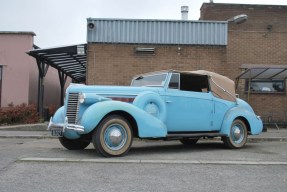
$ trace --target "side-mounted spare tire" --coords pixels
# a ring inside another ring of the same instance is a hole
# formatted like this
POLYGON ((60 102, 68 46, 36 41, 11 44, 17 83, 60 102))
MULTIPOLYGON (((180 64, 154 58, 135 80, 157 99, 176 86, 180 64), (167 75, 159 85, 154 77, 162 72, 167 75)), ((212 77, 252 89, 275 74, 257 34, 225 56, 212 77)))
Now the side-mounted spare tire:
POLYGON ((145 111, 150 114, 162 121, 164 122, 166 119, 167 111, 165 102, 162 99, 157 93, 151 92, 147 91, 149 92, 144 92, 138 95, 133 102, 133 106, 134 105, 145 111))

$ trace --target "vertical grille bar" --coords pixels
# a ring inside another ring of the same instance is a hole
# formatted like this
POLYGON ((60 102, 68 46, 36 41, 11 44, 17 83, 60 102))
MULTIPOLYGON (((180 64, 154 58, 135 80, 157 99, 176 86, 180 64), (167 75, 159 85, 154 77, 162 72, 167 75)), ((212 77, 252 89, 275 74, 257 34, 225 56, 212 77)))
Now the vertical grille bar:
POLYGON ((77 93, 69 93, 67 108, 67 110, 66 115, 68 119, 68 123, 71 124, 75 124, 77 123, 77 119, 79 108, 78 100, 79 94, 77 93))

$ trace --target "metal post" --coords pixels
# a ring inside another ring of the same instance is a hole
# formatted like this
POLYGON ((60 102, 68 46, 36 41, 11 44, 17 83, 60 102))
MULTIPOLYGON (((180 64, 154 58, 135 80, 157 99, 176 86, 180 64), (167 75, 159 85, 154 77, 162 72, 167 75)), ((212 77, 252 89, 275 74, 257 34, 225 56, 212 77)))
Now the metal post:
POLYGON ((60 105, 63 106, 64 104, 64 87, 66 82, 67 76, 68 75, 65 75, 62 71, 58 70, 58 72, 60 83, 61 92, 60 101, 60 105))
POLYGON ((248 95, 247 102, 249 103, 250 98, 250 94, 251 82, 251 78, 249 78, 248 89, 248 95))
POLYGON ((44 62, 37 58, 38 59, 36 59, 39 72, 38 92, 38 107, 37 105, 38 112, 40 116, 40 118, 43 118, 44 116, 44 83, 45 77, 47 73, 49 66, 49 65, 44 63, 44 62))

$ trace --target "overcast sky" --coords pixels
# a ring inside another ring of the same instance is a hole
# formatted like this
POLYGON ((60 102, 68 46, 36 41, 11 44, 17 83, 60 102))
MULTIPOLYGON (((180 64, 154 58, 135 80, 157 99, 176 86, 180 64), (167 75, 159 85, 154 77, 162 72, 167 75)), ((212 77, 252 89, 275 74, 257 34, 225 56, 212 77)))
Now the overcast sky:
MULTIPOLYGON (((200 15, 200 8, 203 2, 209 2, 209 0, 0 0, 0 31, 32 31, 37 34, 33 42, 37 45, 42 48, 52 47, 82 43, 86 43, 86 26, 87 18, 123 18, 146 19, 181 19, 180 7, 183 5, 189 6, 189 14, 188 16, 190 20, 198 20, 200 15)), ((215 3, 230 3, 253 4, 287 5, 287 0, 214 0, 215 3)))

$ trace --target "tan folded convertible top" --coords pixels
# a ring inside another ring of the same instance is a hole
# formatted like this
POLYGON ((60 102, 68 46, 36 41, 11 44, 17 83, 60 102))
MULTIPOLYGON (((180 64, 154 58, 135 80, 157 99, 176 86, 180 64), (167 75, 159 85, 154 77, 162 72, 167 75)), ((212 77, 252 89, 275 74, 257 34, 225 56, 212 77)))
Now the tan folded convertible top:
MULTIPOLYGON (((164 70, 162 71, 158 71, 149 73, 141 74, 144 75, 162 73, 172 72, 173 73, 184 73, 189 74, 204 75, 209 77, 209 82, 211 91, 214 96, 222 99, 234 102, 236 102, 235 89, 235 85, 234 81, 222 75, 212 72, 203 70, 191 71, 186 71, 168 70, 164 70)), ((138 75, 133 78, 139 77, 141 75, 138 75)))
POLYGON ((215 96, 222 99, 228 100, 234 102, 236 102, 235 89, 235 85, 234 81, 222 75, 216 73, 203 70, 199 70, 195 71, 187 71, 182 73, 190 73, 209 76, 209 78, 210 88, 214 96, 215 96))

